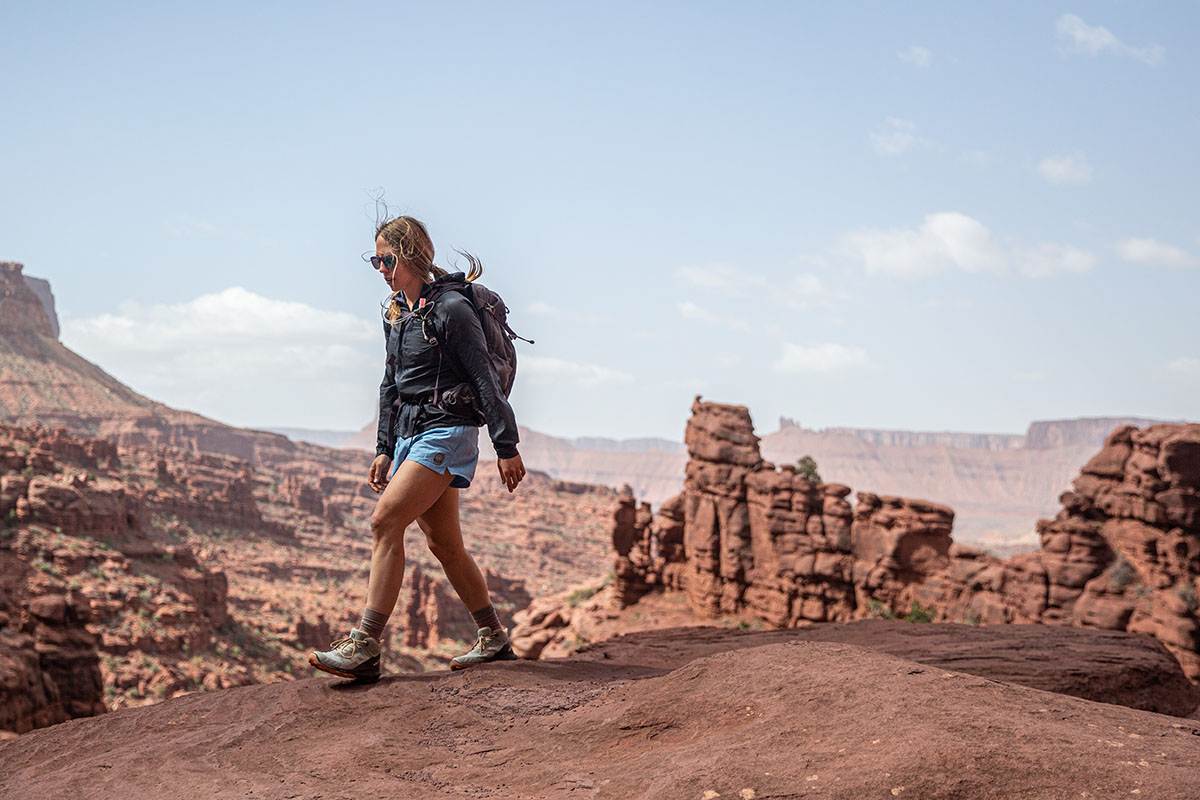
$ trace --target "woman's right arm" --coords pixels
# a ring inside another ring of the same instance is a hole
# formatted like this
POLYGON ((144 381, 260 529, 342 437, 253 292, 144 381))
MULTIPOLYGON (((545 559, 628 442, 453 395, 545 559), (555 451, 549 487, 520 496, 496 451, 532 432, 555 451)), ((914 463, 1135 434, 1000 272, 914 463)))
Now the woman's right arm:
POLYGON ((398 397, 398 391, 395 385, 395 369, 394 360, 387 346, 390 335, 391 325, 384 319, 386 361, 384 375, 380 385, 379 398, 379 420, 377 434, 376 456, 369 469, 368 484, 375 492, 382 492, 387 483, 387 477, 391 463, 391 443, 392 409, 398 397))

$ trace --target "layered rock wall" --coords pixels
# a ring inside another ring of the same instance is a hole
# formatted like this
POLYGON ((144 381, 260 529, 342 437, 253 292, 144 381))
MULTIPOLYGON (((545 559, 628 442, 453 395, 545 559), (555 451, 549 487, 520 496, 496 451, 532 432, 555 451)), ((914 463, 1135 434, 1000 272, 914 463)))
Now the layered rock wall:
POLYGON ((1200 585, 1200 425, 1123 426, 1113 431, 1103 449, 1086 464, 1055 519, 1037 523, 1043 549, 1006 560, 952 542, 953 510, 931 501, 859 492, 851 509, 849 487, 835 483, 814 484, 787 465, 780 468, 762 459, 747 409, 696 400, 686 434, 689 456, 683 494, 665 504, 656 520, 626 495, 617 513, 614 528, 616 596, 625 605, 657 587, 683 589, 694 613, 706 618, 749 613, 775 626, 916 613, 954 622, 1063 624, 1151 633, 1174 654, 1191 680, 1200 679, 1200 618, 1196 615, 1200 585))

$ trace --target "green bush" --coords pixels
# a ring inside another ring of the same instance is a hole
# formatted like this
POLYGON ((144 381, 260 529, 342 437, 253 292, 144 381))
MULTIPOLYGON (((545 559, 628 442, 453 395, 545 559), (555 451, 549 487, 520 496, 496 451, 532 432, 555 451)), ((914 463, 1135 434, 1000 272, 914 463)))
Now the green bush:
POLYGON ((816 461, 809 455, 805 455, 798 460, 796 467, 798 474, 804 477, 812 483, 817 484, 822 483, 818 470, 816 461))
POLYGON ((597 590, 593 588, 582 588, 572 591, 567 598, 568 606, 575 607, 595 595, 597 590))
POLYGON ((911 623, 932 623, 937 610, 932 605, 927 609, 924 608, 914 599, 908 613, 903 617, 903 621, 911 623))

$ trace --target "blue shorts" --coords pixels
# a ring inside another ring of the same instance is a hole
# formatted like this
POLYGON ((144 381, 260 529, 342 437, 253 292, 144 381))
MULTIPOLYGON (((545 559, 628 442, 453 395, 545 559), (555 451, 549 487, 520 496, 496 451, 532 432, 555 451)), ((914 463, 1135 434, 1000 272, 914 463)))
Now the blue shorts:
POLYGON ((393 456, 393 475, 403 461, 413 461, 441 474, 453 474, 450 487, 461 488, 469 487, 478 463, 478 428, 473 426, 455 426, 451 427, 436 427, 420 432, 409 438, 401 438, 397 440, 393 456))

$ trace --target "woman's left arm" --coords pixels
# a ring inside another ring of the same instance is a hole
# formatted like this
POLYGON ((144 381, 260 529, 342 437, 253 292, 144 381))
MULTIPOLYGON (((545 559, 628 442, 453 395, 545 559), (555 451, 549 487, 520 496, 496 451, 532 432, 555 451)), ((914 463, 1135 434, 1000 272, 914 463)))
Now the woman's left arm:
POLYGON ((452 355, 463 368, 475 394, 480 409, 487 424, 494 448, 499 459, 510 459, 518 456, 517 446, 519 438, 515 416, 510 404, 500 389, 496 376, 491 367, 483 330, 474 307, 469 299, 456 292, 448 293, 438 301, 444 304, 448 323, 444 338, 452 355))

